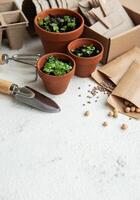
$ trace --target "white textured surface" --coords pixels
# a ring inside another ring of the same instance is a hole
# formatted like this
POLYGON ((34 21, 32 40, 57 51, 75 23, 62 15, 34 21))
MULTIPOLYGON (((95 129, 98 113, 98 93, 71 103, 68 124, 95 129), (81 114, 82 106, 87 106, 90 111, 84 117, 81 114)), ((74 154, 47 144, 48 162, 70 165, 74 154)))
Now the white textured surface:
MULTIPOLYGON (((69 86, 68 90, 64 95, 54 96, 47 94, 60 104, 62 111, 57 114, 46 114, 17 103, 11 97, 0 94, 0 200, 95 200, 140 200, 140 122, 135 120, 130 121, 127 117, 121 116, 117 119, 113 120, 108 118, 107 115, 109 108, 105 105, 106 99, 106 95, 101 95, 98 103, 95 103, 95 99, 91 99, 92 103, 84 107, 81 105, 87 101, 87 90, 96 84, 90 79, 82 79, 74 77, 69 86), (125 132, 120 130, 120 124, 125 122, 129 125, 129 129, 125 132), (92 113, 92 117, 86 118, 82 115, 85 110, 90 110, 92 113), (101 124, 106 120, 110 122, 108 128, 103 128, 101 124), (82 97, 77 97, 80 93, 82 97), (76 89, 80 86, 81 90, 76 89), (87 86, 91 83, 91 87, 87 86)), ((29 80, 33 80, 34 76, 33 69, 28 66, 12 63, 0 67, 0 78, 11 80, 21 85, 31 85, 38 90, 46 94, 40 79, 35 83, 29 84, 29 80)), ((1 48, 3 52, 11 54, 25 52, 33 53, 42 51, 41 43, 38 39, 34 40, 28 37, 23 49, 19 51, 11 51, 5 47, 1 48)))

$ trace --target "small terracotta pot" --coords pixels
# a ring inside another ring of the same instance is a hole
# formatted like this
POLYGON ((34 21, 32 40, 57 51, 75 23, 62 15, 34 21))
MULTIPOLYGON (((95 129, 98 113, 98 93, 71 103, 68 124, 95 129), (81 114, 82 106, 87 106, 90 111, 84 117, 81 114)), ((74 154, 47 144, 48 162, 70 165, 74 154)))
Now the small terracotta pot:
POLYGON ((87 38, 82 38, 75 40, 71 42, 68 46, 68 51, 72 58, 75 60, 76 64, 76 69, 75 74, 80 77, 88 77, 95 71, 96 67, 97 64, 102 60, 103 56, 104 49, 102 44, 99 42, 93 39, 87 38), (79 57, 72 53, 71 50, 75 50, 75 49, 80 47, 84 45, 90 45, 92 44, 100 50, 100 54, 96 55, 98 56, 88 57, 79 57))
POLYGON ((45 87, 48 92, 52 94, 56 95, 64 93, 67 88, 71 78, 72 78, 75 72, 75 61, 69 56, 65 54, 61 53, 50 53, 45 55, 40 58, 37 64, 37 71, 39 75, 43 81, 45 87), (69 61, 72 65, 73 68, 72 69, 70 72, 62 76, 56 76, 50 75, 46 73, 43 72, 42 69, 44 67, 45 63, 47 60, 49 56, 54 56, 60 59, 65 61, 69 61))
POLYGON ((35 30, 41 39, 43 45, 46 53, 55 52, 65 52, 69 43, 75 39, 79 38, 82 33, 83 33, 84 25, 84 20, 82 16, 76 12, 72 11, 72 10, 60 8, 55 8, 57 9, 49 9, 45 11, 39 13, 35 18, 34 22, 35 26, 35 30), (48 32, 41 28, 38 24, 38 17, 43 19, 44 18, 49 15, 58 16, 62 16, 67 15, 76 17, 78 19, 79 23, 80 24, 78 28, 72 31, 63 33, 48 32))

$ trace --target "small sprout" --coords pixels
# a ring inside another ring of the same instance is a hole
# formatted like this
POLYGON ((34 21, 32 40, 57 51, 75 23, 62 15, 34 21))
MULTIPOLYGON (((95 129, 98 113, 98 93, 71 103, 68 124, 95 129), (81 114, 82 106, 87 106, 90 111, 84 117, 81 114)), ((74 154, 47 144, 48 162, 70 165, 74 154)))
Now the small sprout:
POLYGON ((136 108, 136 112, 139 113, 140 113, 140 108, 136 108))
POLYGON ((128 113, 132 110, 131 109, 130 107, 126 107, 125 110, 126 113, 128 113))
POLYGON ((90 115, 90 111, 86 111, 84 114, 84 116, 89 117, 90 115))
POLYGON ((136 107, 134 106, 133 105, 130 109, 131 112, 135 112, 136 111, 136 107))
POLYGON ((72 70, 72 67, 70 63, 66 61, 63 61, 54 56, 49 56, 49 57, 46 62, 42 70, 43 72, 48 74, 50 75, 57 76, 61 76, 66 74, 72 70))
POLYGON ((126 124, 122 124, 121 127, 122 130, 124 130, 128 129, 128 125, 126 124))
POLYGON ((114 112, 112 111, 111 110, 108 114, 109 117, 113 117, 114 116, 114 112))
POLYGON ((103 125, 105 127, 109 126, 108 125, 108 122, 103 122, 102 126, 103 125))

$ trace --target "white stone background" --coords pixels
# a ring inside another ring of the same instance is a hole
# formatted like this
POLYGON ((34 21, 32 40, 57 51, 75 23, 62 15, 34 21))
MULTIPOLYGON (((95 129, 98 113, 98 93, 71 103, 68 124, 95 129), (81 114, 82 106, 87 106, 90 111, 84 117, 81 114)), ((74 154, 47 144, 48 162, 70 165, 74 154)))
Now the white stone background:
MULTIPOLYGON (((70 84, 68 89, 65 94, 58 96, 47 94, 40 79, 35 83, 29 83, 34 77, 34 73, 32 68, 21 64, 10 62, 9 64, 0 66, 0 78, 10 80, 21 85, 30 85, 55 100, 60 106, 62 110, 59 114, 49 114, 40 112, 18 103, 11 97, 0 94, 0 200, 95 200, 140 200, 140 122, 135 120, 130 120, 121 114, 118 119, 112 119, 108 118, 107 114, 110 109, 106 104, 107 95, 100 94, 99 102, 95 104, 95 98, 91 99, 92 103, 84 107, 81 105, 87 101, 87 90, 96 85, 93 80, 88 78, 84 79, 74 77, 70 84), (127 131, 120 130, 121 123, 127 123, 129 127, 127 131), (83 113, 88 109, 93 114, 88 118, 84 118, 83 113), (102 121, 108 121, 110 125, 106 128, 102 127, 102 121), (81 90, 77 90, 80 85, 81 90), (81 94, 81 99, 77 96, 81 94), (91 87, 87 86, 91 83, 91 87)), ((15 53, 32 53, 43 52, 42 46, 39 39, 30 38, 27 34, 23 49, 16 51, 12 51, 7 47, 3 45, 0 51, 11 55, 15 53)))

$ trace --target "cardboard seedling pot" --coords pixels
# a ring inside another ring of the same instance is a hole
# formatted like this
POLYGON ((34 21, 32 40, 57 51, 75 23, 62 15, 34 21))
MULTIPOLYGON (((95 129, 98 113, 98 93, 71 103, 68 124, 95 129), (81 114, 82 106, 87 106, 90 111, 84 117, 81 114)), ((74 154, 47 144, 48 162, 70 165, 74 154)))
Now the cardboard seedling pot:
POLYGON ((16 1, 7 0, 3 0, 1 1, 0 2, 0 41, 2 41, 2 34, 3 32, 7 33, 5 34, 8 40, 9 45, 11 49, 19 49, 22 47, 24 39, 25 32, 26 30, 27 25, 28 27, 28 22, 26 18, 15 2, 16 1))
POLYGON ((9 0, 1 0, 0 3, 0 13, 5 12, 13 11, 18 10, 19 10, 19 9, 15 1, 9 0))

